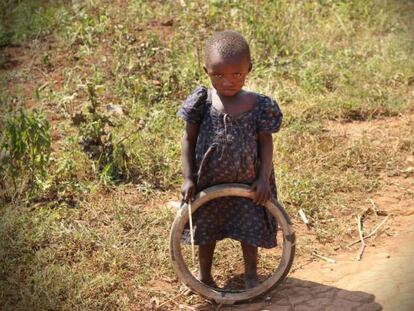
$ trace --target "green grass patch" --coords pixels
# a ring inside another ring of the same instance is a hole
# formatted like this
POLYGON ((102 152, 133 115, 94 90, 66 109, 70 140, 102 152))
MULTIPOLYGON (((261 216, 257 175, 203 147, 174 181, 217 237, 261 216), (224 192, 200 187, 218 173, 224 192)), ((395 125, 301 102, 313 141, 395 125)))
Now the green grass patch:
POLYGON ((63 25, 67 22, 70 14, 64 5, 65 1, 47 1, 31 0, 15 1, 5 0, 0 3, 0 46, 21 44, 30 39, 41 39, 63 25))
MULTIPOLYGON (((1 68, 17 63, 19 67, 0 71, 1 135, 10 143, 10 133, 17 133, 26 149, 9 158, 18 164, 17 180, 27 180, 34 171, 42 177, 30 202, 17 195, 10 178, 0 185, 15 201, 2 200, 0 207, 1 259, 0 301, 5 308, 28 309, 121 309, 146 308, 151 297, 174 298, 177 283, 168 261, 167 238, 173 212, 159 206, 168 199, 162 196, 169 191, 177 193, 181 181, 180 144, 183 124, 175 115, 183 99, 199 84, 210 85, 202 67, 203 41, 216 30, 233 29, 242 32, 250 42, 253 56, 253 69, 247 84, 247 88, 275 97, 285 114, 282 129, 275 137, 274 159, 280 198, 294 219, 299 208, 303 209, 314 225, 316 239, 323 244, 343 238, 350 227, 348 219, 362 207, 359 201, 381 189, 380 172, 397 175, 406 157, 414 155, 413 130, 403 126, 398 134, 373 136, 369 133, 343 135, 327 125, 400 116, 414 111, 412 89, 414 78, 413 2, 407 1, 143 1, 4 1, 0 6, 0 44, 5 52, 0 61, 1 68), (5 120, 12 120, 21 106, 24 116, 36 116, 28 129, 13 130, 5 120), (46 152, 31 139, 47 128, 51 127, 51 150, 46 152), (11 46, 21 44, 30 47, 34 54, 17 61, 11 46), (161 280, 167 290, 161 294, 153 282, 161 280), (42 45, 52 37, 54 44, 50 49, 42 45), (33 107, 40 107, 44 114, 35 114, 33 107), (47 165, 37 166, 47 154, 47 165), (123 112, 116 114, 109 107, 116 107, 123 112)), ((182 302, 194 304, 197 298, 180 298, 182 302)))

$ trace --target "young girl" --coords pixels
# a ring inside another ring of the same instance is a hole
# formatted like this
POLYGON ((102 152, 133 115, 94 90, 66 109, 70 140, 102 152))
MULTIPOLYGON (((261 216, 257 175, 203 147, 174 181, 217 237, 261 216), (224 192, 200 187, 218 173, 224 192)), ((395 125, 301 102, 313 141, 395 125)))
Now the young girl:
POLYGON ((211 273, 212 262, 216 241, 226 238, 231 238, 240 241, 244 259, 246 288, 252 288, 258 284, 257 271, 257 247, 271 248, 276 246, 276 233, 277 227, 274 217, 261 205, 271 198, 276 199, 277 195, 272 162, 273 143, 271 133, 279 131, 282 118, 282 114, 276 102, 269 97, 243 89, 246 78, 252 68, 249 45, 239 33, 231 31, 216 32, 207 42, 205 49, 205 64, 204 69, 211 81, 212 86, 211 90, 201 86, 195 89, 184 102, 177 115, 187 122, 182 141, 182 160, 184 180, 182 187, 183 200, 187 202, 193 199, 196 193, 210 186, 225 183, 242 183, 250 185, 255 194, 254 200, 238 197, 221 198, 210 201, 198 209, 193 215, 195 245, 199 245, 199 280, 210 286, 215 286, 211 273))

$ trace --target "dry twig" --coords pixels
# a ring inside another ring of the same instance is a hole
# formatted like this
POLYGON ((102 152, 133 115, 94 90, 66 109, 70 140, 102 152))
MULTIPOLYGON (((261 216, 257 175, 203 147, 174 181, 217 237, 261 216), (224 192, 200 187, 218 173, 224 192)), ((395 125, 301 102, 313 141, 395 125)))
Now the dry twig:
POLYGON ((378 209, 376 205, 372 199, 369 199, 370 204, 371 202, 372 208, 376 216, 378 216, 378 209))
POLYGON ((372 199, 369 199, 370 204, 371 202, 372 208, 373 210, 377 217, 378 216, 387 216, 388 214, 387 212, 378 208, 378 207, 372 199))
POLYGON ((363 235, 362 228, 362 217, 364 216, 358 215, 357 218, 357 222, 360 239, 361 242, 361 246, 356 258, 357 260, 361 260, 363 252, 366 246, 363 235))
POLYGON ((293 272, 304 267, 305 266, 313 262, 313 259, 311 258, 309 259, 305 262, 297 266, 294 267, 289 271, 293 272))
POLYGON ((167 299, 167 300, 160 304, 159 304, 157 309, 159 309, 163 306, 170 302, 174 303, 175 305, 179 305, 175 300, 184 294, 185 293, 179 293, 179 294, 175 296, 172 298, 167 299))
MULTIPOLYGON (((389 217, 388 215, 387 217, 385 217, 383 221, 376 227, 375 227, 373 231, 371 231, 368 235, 363 238, 366 239, 367 239, 371 237, 375 234, 376 234, 380 227, 383 226, 389 217)), ((349 246, 346 247, 350 247, 362 241, 359 239, 358 239, 347 245, 349 246)))
POLYGON ((328 262, 331 263, 336 263, 336 260, 332 259, 331 258, 320 255, 315 252, 312 252, 312 255, 318 258, 328 262))

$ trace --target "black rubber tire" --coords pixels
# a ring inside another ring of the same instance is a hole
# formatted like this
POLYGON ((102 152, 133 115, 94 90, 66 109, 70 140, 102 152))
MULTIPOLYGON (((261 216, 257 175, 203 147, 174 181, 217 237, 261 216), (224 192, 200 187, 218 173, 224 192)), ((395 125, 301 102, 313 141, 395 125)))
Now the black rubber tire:
MULTIPOLYGON (((188 269, 184 261, 181 251, 181 238, 183 230, 189 219, 188 206, 186 204, 178 211, 170 232, 170 255, 173 267, 179 278, 183 283, 195 292, 208 299, 220 304, 233 304, 237 302, 247 301, 263 295, 278 286, 286 277, 292 265, 295 253, 295 234, 292 228, 292 224, 284 208, 276 201, 270 200, 264 205, 275 218, 283 235, 283 244, 282 257, 279 265, 271 276, 258 286, 248 290, 238 291, 227 291, 210 287, 196 279, 188 269)), ((219 197, 234 196, 253 198, 253 194, 250 190, 249 186, 242 184, 223 184, 208 188, 197 194, 195 199, 191 205, 193 213, 206 202, 219 197)))

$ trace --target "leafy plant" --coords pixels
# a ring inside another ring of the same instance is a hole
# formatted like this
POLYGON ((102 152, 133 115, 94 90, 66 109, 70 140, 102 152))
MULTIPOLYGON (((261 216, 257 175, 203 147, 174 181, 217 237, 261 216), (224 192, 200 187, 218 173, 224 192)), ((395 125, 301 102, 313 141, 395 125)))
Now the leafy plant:
POLYGON ((47 171, 50 161, 51 146, 50 129, 50 125, 44 114, 40 111, 36 110, 30 112, 20 109, 6 121, 4 132, 0 146, 1 153, 0 164, 2 169, 1 184, 6 193, 10 184, 13 186, 13 196, 22 196, 25 190, 29 190, 29 196, 33 196, 36 190, 41 186, 42 182, 46 177, 47 171))
POLYGON ((64 25, 68 17, 68 11, 64 5, 64 1, 49 1, 27 0, 14 1, 8 0, 0 1, 0 46, 19 43, 22 41, 36 37, 42 37, 54 31, 57 25, 64 25))
POLYGON ((86 88, 88 95, 89 101, 86 114, 81 113, 76 116, 78 121, 72 120, 79 125, 79 131, 80 143, 83 147, 84 152, 88 154, 92 159, 97 160, 101 177, 105 182, 109 181, 127 179, 128 171, 127 161, 128 159, 124 144, 120 141, 115 143, 110 128, 115 125, 109 117, 99 110, 100 104, 96 92, 96 88, 92 83, 88 83, 86 88))

